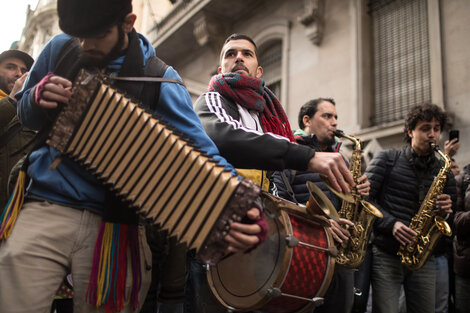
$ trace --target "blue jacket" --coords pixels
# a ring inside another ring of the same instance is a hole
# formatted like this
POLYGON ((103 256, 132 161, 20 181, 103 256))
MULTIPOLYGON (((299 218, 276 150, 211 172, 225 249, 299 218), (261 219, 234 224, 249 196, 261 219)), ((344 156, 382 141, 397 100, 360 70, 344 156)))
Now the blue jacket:
MULTIPOLYGON (((28 175, 31 179, 28 189, 28 195, 65 204, 72 207, 89 209, 100 212, 103 206, 105 189, 94 177, 73 161, 65 157, 54 172, 48 168, 59 155, 58 151, 45 145, 31 153, 29 160, 28 175)), ((212 157, 228 170, 234 171, 233 167, 220 156, 217 148, 205 133, 201 124, 192 107, 191 99, 186 89, 177 83, 161 83, 160 96, 155 112, 161 119, 167 122, 189 138, 208 155, 212 157)), ((18 115, 22 123, 32 129, 40 129, 47 120, 43 110, 34 103, 34 86, 46 75, 54 70, 55 62, 62 47, 70 38, 67 34, 58 34, 45 47, 32 67, 24 86, 23 91, 16 95, 20 99, 18 103, 18 115)), ((142 49, 144 64, 147 59, 155 55, 155 51, 147 39, 139 34, 140 45, 142 49)), ((118 71, 125 57, 121 57, 109 63, 108 70, 118 71)), ((172 67, 168 67, 163 77, 182 80, 172 67)))

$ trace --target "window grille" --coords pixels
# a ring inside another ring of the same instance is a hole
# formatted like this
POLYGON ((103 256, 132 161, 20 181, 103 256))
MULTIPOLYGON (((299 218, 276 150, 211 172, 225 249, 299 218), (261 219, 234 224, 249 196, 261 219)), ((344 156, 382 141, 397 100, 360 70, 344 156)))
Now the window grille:
POLYGON ((373 125, 378 125, 403 119, 411 106, 431 100, 430 58, 429 43, 427 0, 371 0, 369 6, 372 24, 374 95, 374 110, 372 118, 373 125))
POLYGON ((262 77, 265 81, 267 87, 280 99, 281 97, 280 91, 281 93, 282 57, 282 41, 278 40, 269 43, 260 49, 259 56, 259 63, 263 68, 263 77, 262 77))

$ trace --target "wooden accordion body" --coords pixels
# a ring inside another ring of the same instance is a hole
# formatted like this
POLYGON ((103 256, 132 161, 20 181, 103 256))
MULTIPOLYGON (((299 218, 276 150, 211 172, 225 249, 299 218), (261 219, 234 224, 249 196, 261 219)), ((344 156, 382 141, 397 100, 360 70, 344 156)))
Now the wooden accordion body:
POLYGON ((199 257, 206 263, 214 264, 222 257, 227 246, 223 238, 228 230, 231 221, 241 220, 259 194, 259 187, 246 180, 241 180, 181 137, 170 126, 166 125, 111 87, 95 74, 91 74, 83 70, 79 74, 73 86, 70 102, 60 111, 46 143, 80 164, 110 188, 123 202, 134 208, 140 215, 167 230, 170 236, 175 236, 181 242, 186 243, 189 249, 195 249, 199 257))

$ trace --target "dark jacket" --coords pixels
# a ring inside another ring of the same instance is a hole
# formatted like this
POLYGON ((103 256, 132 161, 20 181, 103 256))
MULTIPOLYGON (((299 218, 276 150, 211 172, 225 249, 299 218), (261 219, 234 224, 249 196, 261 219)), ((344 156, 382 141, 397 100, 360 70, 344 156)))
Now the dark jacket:
POLYGON ((453 243, 454 245, 454 269, 455 273, 466 278, 470 278, 470 164, 465 166, 462 172, 456 177, 457 187, 457 198, 458 198, 454 221, 454 225, 455 235, 453 243))
MULTIPOLYGON (((419 210, 422 201, 443 164, 444 163, 433 154, 426 158, 419 158, 408 145, 403 148, 398 155, 394 150, 389 150, 378 152, 366 169, 366 174, 371 184, 369 200, 383 213, 383 218, 375 220, 374 229, 374 238, 373 243, 385 251, 391 254, 396 254, 399 247, 399 243, 392 234, 394 224, 399 221, 408 226, 413 218, 419 210), (397 158, 393 165, 386 165, 393 159, 397 156, 397 158), (387 170, 388 166, 392 167, 387 170)), ((454 205, 456 201, 456 189, 454 176, 449 172, 443 194, 450 194, 454 205)), ((443 246, 435 248, 434 253, 443 254, 443 246)), ((447 222, 451 222, 452 218, 449 218, 447 222)))
MULTIPOLYGON (((322 182, 318 173, 315 173, 308 170, 304 171, 297 171, 285 170, 284 172, 294 192, 296 199, 299 203, 304 204, 309 200, 309 191, 305 182, 310 181, 316 184, 325 194, 330 200, 335 208, 339 210, 341 206, 341 200, 322 182)), ((303 132, 301 135, 299 131, 296 131, 295 139, 299 144, 311 147, 316 151, 322 152, 317 139, 316 135, 312 134, 309 135, 303 132)), ((275 185, 277 189, 278 194, 280 197, 294 202, 294 199, 289 194, 286 186, 281 176, 280 172, 276 171, 273 176, 275 185)), ((338 152, 342 143, 338 143, 333 146, 328 148, 326 152, 338 152)))
MULTIPOLYGON (((8 181, 11 170, 14 166, 27 152, 27 150, 21 151, 24 146, 35 136, 35 132, 23 127, 22 126, 21 130, 4 145, 0 147, 0 205, 2 209, 6 204, 9 198, 8 185, 8 181)), ((10 130, 17 127, 20 124, 16 115, 16 104, 6 97, 0 99, 0 137, 10 130)))
POLYGON ((270 133, 264 133, 245 127, 240 121, 240 117, 236 103, 235 103, 215 92, 209 92, 200 96, 195 103, 195 110, 199 117, 207 133, 217 146, 221 154, 229 162, 237 168, 267 170, 282 170, 286 168, 301 170, 307 169, 308 162, 314 156, 314 150, 308 147, 295 144, 290 142, 284 138, 270 133))

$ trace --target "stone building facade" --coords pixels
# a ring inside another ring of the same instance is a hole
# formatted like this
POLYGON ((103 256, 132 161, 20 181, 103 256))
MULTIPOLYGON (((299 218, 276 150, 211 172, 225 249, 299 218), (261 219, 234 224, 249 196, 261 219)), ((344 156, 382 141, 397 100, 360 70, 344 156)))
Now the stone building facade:
MULTIPOLYGON (((470 162, 470 83, 470 58, 467 52, 470 48, 470 24, 467 17, 470 12, 470 1, 410 0, 240 0, 236 1, 214 0, 176 0, 168 14, 149 31, 159 56, 178 70, 194 98, 205 91, 208 82, 219 64, 219 53, 223 40, 232 33, 243 33, 252 37, 257 44, 265 81, 278 95, 288 114, 292 127, 297 127, 297 114, 301 105, 311 99, 319 97, 331 97, 336 100, 340 126, 346 133, 355 134, 366 142, 366 158, 379 149, 403 146, 403 118, 411 105, 428 100, 445 108, 451 114, 451 128, 460 130, 462 144, 456 159, 461 166, 470 162)), ((448 134, 444 132, 441 139, 441 147, 448 134)))
MULTIPOLYGON (((461 148, 455 159, 462 166, 470 162, 470 59, 468 55, 470 27, 470 1, 464 0, 263 0, 240 0, 236 1, 214 0, 133 0, 133 8, 138 17, 135 28, 148 37, 156 48, 158 56, 178 70, 194 100, 206 90, 209 79, 216 71, 219 61, 219 53, 224 39, 232 33, 243 33, 253 37, 258 46, 260 61, 264 69, 264 78, 267 84, 279 97, 286 110, 292 127, 297 127, 297 114, 300 106, 310 99, 329 96, 336 100, 340 126, 346 133, 355 134, 366 143, 366 159, 377 150, 392 147, 400 147, 403 143, 403 116, 411 105, 428 100, 445 108, 451 114, 451 128, 460 130, 461 148)), ((30 10, 19 48, 31 53, 35 58, 49 38, 60 31, 57 24, 56 0, 39 0, 36 10, 30 10)), ((441 137, 441 146, 448 135, 446 131, 441 137)))
POLYGON ((59 33, 60 31, 58 24, 57 9, 56 0, 39 0, 35 9, 28 7, 26 22, 19 44, 19 49, 28 52, 34 59, 38 56, 44 46, 54 35, 59 33))

